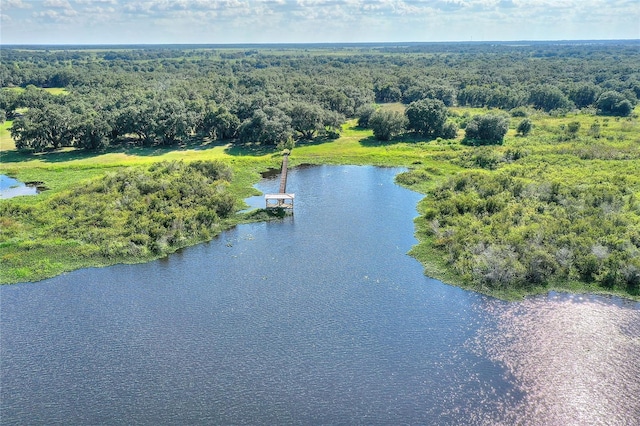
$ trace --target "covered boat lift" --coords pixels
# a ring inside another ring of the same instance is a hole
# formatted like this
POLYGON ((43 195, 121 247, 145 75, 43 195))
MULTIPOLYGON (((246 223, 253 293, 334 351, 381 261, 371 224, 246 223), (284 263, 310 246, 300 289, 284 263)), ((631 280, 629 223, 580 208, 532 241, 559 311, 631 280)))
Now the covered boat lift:
POLYGON ((289 209, 293 210, 294 204, 295 194, 283 193, 276 194, 265 194, 266 208, 269 209, 282 208, 289 209))

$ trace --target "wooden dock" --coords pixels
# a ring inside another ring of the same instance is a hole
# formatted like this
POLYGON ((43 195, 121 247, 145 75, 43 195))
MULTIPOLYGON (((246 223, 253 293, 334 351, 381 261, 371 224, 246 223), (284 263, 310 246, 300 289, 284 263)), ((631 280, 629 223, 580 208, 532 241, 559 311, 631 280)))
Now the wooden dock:
POLYGON ((284 155, 282 160, 281 177, 280 182, 279 193, 282 194, 286 193, 286 189, 288 170, 288 155, 284 155))
POLYGON ((295 194, 289 193, 286 192, 288 169, 288 154, 283 155, 279 191, 277 194, 265 194, 265 199, 266 209, 285 209, 293 213, 295 194))

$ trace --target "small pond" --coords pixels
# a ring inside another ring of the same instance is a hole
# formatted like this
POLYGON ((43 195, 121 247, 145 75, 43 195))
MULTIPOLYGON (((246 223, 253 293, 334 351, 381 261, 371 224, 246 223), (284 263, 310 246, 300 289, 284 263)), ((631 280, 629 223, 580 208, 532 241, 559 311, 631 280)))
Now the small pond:
POLYGON ((42 182, 32 182, 24 183, 5 175, 0 174, 0 199, 6 199, 18 196, 31 195, 37 195, 41 190, 45 189, 42 182))

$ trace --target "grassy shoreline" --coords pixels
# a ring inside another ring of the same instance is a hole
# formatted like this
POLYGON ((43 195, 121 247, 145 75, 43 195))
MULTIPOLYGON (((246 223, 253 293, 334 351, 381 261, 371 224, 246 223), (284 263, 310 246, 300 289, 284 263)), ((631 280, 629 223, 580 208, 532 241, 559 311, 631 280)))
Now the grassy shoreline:
MULTIPOLYGON (((472 170, 485 170, 490 173, 500 170, 514 174, 544 170, 546 174, 568 178, 587 165, 601 178, 631 171, 627 184, 640 199, 640 176, 633 175, 632 162, 640 158, 637 115, 633 120, 611 120, 603 131, 603 139, 596 140, 588 137, 585 130, 577 139, 562 140, 560 129, 570 121, 580 121, 584 130, 601 117, 580 114, 571 114, 565 117, 533 116, 535 131, 526 138, 515 137, 515 119, 503 146, 481 149, 461 146, 459 141, 436 140, 430 141, 401 140, 384 143, 374 140, 371 131, 357 128, 354 121, 346 123, 338 140, 320 143, 301 143, 294 149, 290 159, 291 166, 303 164, 350 164, 384 166, 403 166, 419 172, 416 179, 398 179, 398 183, 428 196, 432 190, 457 174, 472 170), (515 162, 506 159, 516 150, 523 156, 515 162), (480 160, 490 162, 488 168, 480 160)), ((255 193, 253 185, 259 181, 261 171, 279 166, 280 156, 275 150, 259 151, 222 144, 198 144, 175 148, 122 148, 98 154, 69 150, 29 156, 15 152, 7 135, 8 123, 0 134, 0 173, 10 175, 23 181, 36 180, 45 182, 49 190, 36 197, 21 197, 0 202, 6 205, 35 206, 58 194, 104 176, 107 172, 135 167, 147 167, 160 161, 180 160, 187 163, 199 160, 223 161, 233 169, 235 177, 229 186, 229 192, 239 201, 255 193)), ((0 283, 4 284, 45 279, 74 269, 106 266, 118 263, 140 263, 163 257, 184 247, 211 240, 224 231, 238 224, 267 219, 264 215, 236 213, 221 222, 215 233, 206 238, 187 241, 162 254, 108 259, 55 256, 35 248, 19 271, 7 262, 15 253, 16 237, 9 238, 0 230, 0 283)), ((409 253, 424 265, 426 274, 444 282, 504 299, 514 300, 527 295, 556 291, 608 294, 639 300, 640 296, 613 289, 606 289, 593 284, 571 278, 563 281, 552 281, 544 286, 531 286, 524 289, 493 289, 481 286, 456 272, 444 259, 443 252, 434 246, 434 241, 424 231, 424 207, 422 201, 418 207, 421 216, 416 219, 416 235, 419 242, 409 253)), ((475 110, 459 108, 454 111, 459 114, 480 112, 475 110)), ((59 254, 70 241, 58 241, 59 254)), ((24 234, 19 238, 28 239, 28 235, 24 234)))

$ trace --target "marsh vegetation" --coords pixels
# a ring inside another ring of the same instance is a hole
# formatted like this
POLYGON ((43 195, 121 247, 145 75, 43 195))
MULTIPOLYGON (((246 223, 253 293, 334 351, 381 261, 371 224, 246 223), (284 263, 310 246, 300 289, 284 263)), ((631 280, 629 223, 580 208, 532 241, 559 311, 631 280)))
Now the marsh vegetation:
POLYGON ((568 45, 438 44, 434 45, 239 49, 215 47, 68 50, 4 49, 0 73, 0 117, 6 120, 0 129, 1 172, 17 178, 45 182, 49 190, 35 197, 21 197, 0 201, 0 283, 39 279, 84 266, 148 260, 210 238, 233 224, 259 218, 239 213, 261 171, 278 165, 280 150, 293 148, 290 163, 392 165, 410 167, 396 181, 425 194, 416 223, 419 243, 412 252, 425 266, 428 274, 449 282, 505 297, 557 288, 638 296, 640 289, 640 135, 637 104, 640 93, 639 55, 636 41, 568 45))

